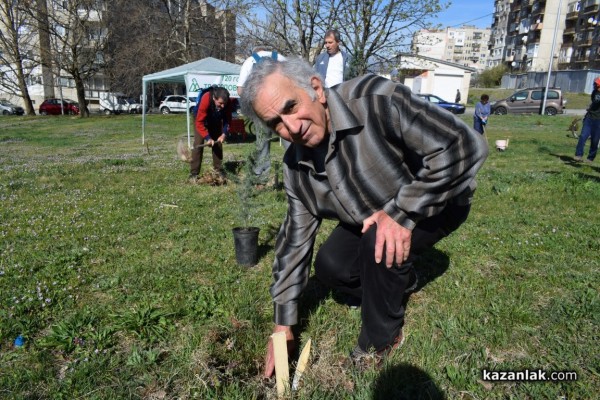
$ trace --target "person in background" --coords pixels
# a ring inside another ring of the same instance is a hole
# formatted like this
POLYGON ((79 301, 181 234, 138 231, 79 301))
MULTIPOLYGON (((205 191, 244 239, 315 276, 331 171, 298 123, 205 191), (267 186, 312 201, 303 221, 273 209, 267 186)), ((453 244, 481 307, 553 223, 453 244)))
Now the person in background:
POLYGON ((461 100, 461 94, 459 89, 457 89, 457 91, 455 99, 455 103, 459 103, 461 100))
POLYGON ((318 56, 315 62, 314 67, 317 71, 324 79, 326 87, 332 87, 348 79, 350 74, 350 59, 347 53, 339 48, 341 41, 339 31, 332 29, 325 32, 324 43, 326 51, 318 56))
POLYGON ((193 180, 197 180, 201 168, 203 156, 203 147, 199 147, 205 143, 212 149, 213 169, 222 175, 224 174, 222 162, 223 158, 223 149, 222 145, 226 137, 229 124, 231 120, 231 114, 229 98, 230 94, 228 90, 222 87, 215 87, 204 93, 199 101, 198 109, 195 120, 195 131, 189 179, 193 180))
MULTIPOLYGON (((264 128, 259 125, 254 125, 253 129, 257 139, 256 143, 257 149, 257 155, 256 164, 253 169, 257 185, 264 186, 268 184, 271 166, 270 151, 272 131, 264 128)), ((245 60, 241 67, 238 81, 237 90, 239 96, 243 96, 244 85, 255 64, 259 62, 264 58, 271 58, 277 61, 284 61, 285 57, 281 55, 276 51, 266 46, 255 46, 252 51, 252 55, 245 60)), ((285 141, 283 143, 285 147, 289 146, 289 142, 285 141)))
POLYGON ((593 90, 591 96, 591 103, 587 109, 587 112, 584 118, 580 136, 576 147, 575 156, 575 161, 582 161, 583 157, 586 140, 591 137, 591 141, 588 156, 584 161, 589 163, 593 162, 597 153, 600 140, 600 77, 597 77, 593 82, 593 90))
MULTIPOLYGON (((356 346, 348 358, 358 367, 381 364, 381 359, 403 342, 404 294, 417 284, 413 261, 417 255, 457 229, 467 218, 475 188, 475 175, 483 164, 488 152, 484 139, 454 115, 413 95, 408 87, 370 73, 327 89, 320 74, 300 58, 290 58, 279 64, 268 59, 256 66, 246 82, 241 103, 244 114, 273 130, 281 137, 292 142, 284 157, 284 180, 288 203, 287 213, 276 240, 271 292, 274 308, 274 332, 284 332, 290 349, 294 347, 295 339, 292 327, 299 322, 298 300, 308 282, 317 232, 323 219, 338 220, 339 224, 318 250, 314 265, 316 278, 335 290, 360 299, 362 324, 356 346)), ((264 376, 270 377, 274 370, 274 347, 268 342, 264 376)))
POLYGON ((474 121, 473 128, 481 134, 485 134, 485 125, 487 125, 489 115, 491 114, 491 107, 489 103, 489 96, 486 94, 481 94, 480 101, 476 104, 474 114, 474 121))

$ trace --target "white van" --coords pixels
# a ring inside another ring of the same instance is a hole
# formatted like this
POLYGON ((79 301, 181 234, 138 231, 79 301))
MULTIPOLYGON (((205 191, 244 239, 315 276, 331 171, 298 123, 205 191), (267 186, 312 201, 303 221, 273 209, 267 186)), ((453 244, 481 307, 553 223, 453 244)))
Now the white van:
POLYGON ((99 103, 101 112, 103 112, 108 115, 112 114, 129 113, 133 114, 136 113, 142 113, 143 108, 142 104, 137 103, 135 100, 126 96, 122 93, 105 92, 100 94, 100 99, 99 103))

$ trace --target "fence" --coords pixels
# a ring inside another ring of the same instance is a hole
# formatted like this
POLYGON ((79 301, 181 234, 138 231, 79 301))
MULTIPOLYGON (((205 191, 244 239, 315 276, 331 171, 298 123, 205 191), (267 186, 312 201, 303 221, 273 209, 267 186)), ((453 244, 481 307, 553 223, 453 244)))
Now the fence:
MULTIPOLYGON (((550 87, 556 87, 561 88, 564 92, 592 94, 592 83, 595 78, 600 76, 600 70, 564 70, 562 71, 552 71, 550 78, 550 87)), ((501 88, 506 89, 518 89, 538 87, 545 87, 547 79, 547 72, 528 72, 519 74, 506 74, 502 77, 501 84, 501 88)))

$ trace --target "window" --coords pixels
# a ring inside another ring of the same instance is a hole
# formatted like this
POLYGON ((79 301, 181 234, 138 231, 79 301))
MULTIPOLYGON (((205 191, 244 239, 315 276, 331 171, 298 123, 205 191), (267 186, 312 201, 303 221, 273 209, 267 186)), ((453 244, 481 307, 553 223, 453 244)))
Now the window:
POLYGON ((517 93, 514 95, 514 100, 517 101, 522 101, 526 100, 528 96, 528 92, 526 91, 522 91, 517 93))
POLYGON ((568 13, 574 12, 578 12, 580 9, 580 1, 579 1, 572 3, 568 4, 568 13))

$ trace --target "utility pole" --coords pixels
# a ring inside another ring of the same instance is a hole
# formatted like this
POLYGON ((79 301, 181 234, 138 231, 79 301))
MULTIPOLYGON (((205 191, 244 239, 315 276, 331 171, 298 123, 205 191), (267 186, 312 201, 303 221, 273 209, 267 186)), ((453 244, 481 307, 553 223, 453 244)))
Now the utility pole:
POLYGON ((550 80, 555 49, 557 37, 558 28, 560 20, 560 16, 562 4, 562 0, 559 0, 558 8, 557 10, 556 21, 554 29, 553 38, 551 49, 551 53, 549 58, 548 73, 545 89, 543 95, 543 100, 541 108, 538 114, 542 115, 545 113, 545 109, 550 80))

